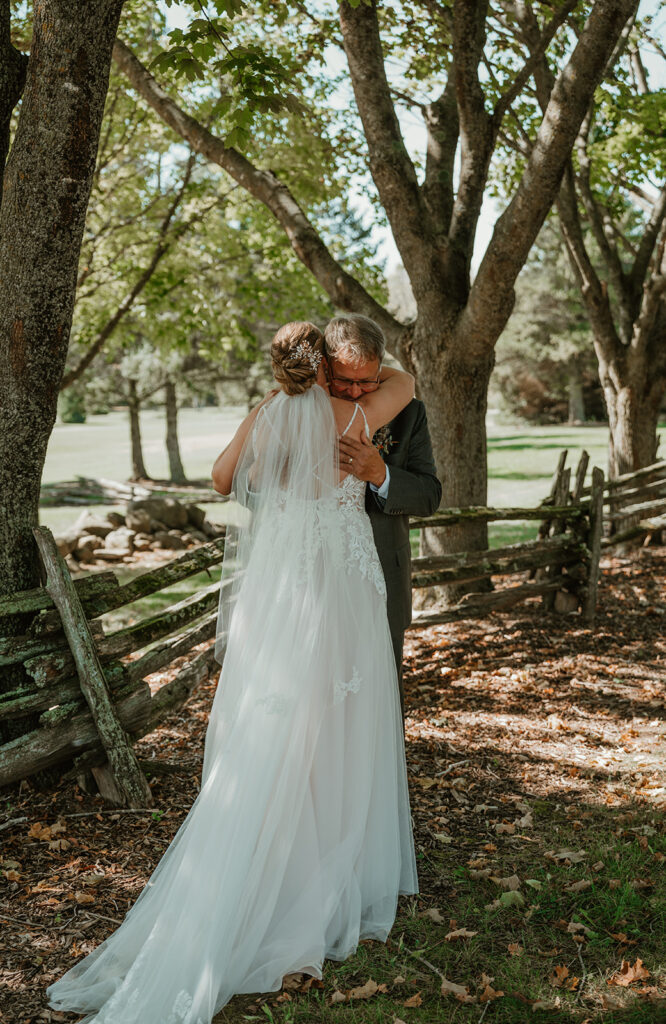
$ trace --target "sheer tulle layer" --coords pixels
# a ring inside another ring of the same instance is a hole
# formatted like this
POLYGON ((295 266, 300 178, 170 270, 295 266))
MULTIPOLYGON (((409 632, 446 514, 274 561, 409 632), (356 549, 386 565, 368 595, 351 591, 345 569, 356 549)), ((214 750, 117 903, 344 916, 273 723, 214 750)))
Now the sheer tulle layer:
POLYGON ((386 940, 394 920, 398 894, 418 892, 398 690, 379 567, 367 516, 358 508, 363 497, 357 482, 341 488, 337 506, 322 501, 305 529, 277 512, 259 532, 236 601, 226 653, 206 736, 201 791, 167 851, 120 927, 96 949, 47 989, 50 1007, 87 1013, 84 1024, 206 1024, 235 993, 277 991, 285 974, 308 967, 319 976, 324 958, 346 959, 364 937, 386 940))

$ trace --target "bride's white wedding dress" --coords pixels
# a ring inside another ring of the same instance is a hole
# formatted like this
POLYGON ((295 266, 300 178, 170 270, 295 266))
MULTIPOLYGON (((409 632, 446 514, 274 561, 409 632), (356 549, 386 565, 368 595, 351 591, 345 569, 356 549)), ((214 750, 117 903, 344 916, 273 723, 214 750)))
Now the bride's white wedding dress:
MULTIPOLYGON (((365 484, 350 474, 340 484, 336 469, 335 486, 304 496, 295 484, 284 501, 282 490, 271 497, 257 523, 230 619, 224 660, 206 734, 201 791, 147 884, 117 930, 46 990, 51 1008, 85 1013, 84 1024, 206 1024, 235 993, 278 991, 285 974, 302 970, 320 977, 324 958, 344 961, 364 938, 386 939, 394 921, 398 895, 418 892, 397 678, 385 606, 385 585, 364 503, 365 484)), ((279 446, 291 444, 311 422, 330 440, 332 413, 328 397, 316 385, 302 396, 273 398, 252 434, 256 459, 258 425, 280 426, 279 446)), ((308 456, 317 476, 322 451, 316 446, 308 456)), ((281 474, 293 472, 293 451, 281 474)))

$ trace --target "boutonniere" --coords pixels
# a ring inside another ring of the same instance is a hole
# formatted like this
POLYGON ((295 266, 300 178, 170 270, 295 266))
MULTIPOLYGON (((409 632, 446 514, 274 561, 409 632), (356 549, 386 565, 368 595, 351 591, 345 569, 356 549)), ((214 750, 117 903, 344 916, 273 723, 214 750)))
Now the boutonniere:
POLYGON ((385 425, 378 430, 374 435, 372 439, 372 443, 377 449, 380 454, 389 454, 390 448, 392 445, 396 443, 392 438, 388 425, 385 425))

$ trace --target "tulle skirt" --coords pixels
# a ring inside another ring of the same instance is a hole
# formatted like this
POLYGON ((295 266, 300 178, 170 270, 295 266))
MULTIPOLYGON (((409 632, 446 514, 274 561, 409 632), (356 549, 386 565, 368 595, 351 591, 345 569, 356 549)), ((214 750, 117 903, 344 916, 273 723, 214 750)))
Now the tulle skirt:
POLYGON ((196 800, 145 887, 117 930, 46 990, 51 1008, 85 1013, 84 1024, 206 1024, 234 994, 278 991, 285 974, 303 970, 320 978, 324 959, 345 960, 364 937, 386 940, 395 918, 398 894, 418 893, 398 688, 381 574, 367 518, 359 513, 354 535, 347 534, 347 550, 324 547, 304 560, 273 549, 280 538, 278 521, 257 546, 233 611, 227 649, 206 733, 202 785, 196 800), (278 576, 266 575, 266 556, 275 573, 282 557, 278 576))

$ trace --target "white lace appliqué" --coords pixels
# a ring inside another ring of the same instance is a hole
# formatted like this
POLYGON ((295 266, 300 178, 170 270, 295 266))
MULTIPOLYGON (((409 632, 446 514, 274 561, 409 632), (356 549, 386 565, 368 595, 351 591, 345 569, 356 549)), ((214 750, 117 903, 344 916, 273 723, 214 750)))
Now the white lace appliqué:
POLYGON ((342 513, 343 529, 346 548, 345 563, 348 573, 358 572, 372 583, 380 595, 386 597, 386 584, 374 541, 371 524, 364 507, 365 493, 365 483, 350 474, 342 482, 339 487, 339 509, 342 513))
POLYGON ((336 681, 334 688, 334 704, 340 703, 349 693, 353 692, 355 693, 359 691, 361 681, 361 677, 358 669, 354 667, 351 679, 347 681, 336 681))

